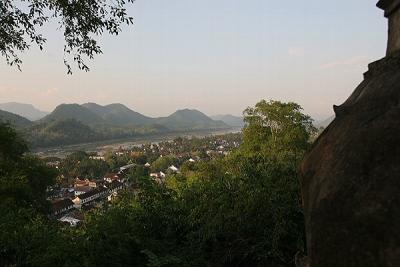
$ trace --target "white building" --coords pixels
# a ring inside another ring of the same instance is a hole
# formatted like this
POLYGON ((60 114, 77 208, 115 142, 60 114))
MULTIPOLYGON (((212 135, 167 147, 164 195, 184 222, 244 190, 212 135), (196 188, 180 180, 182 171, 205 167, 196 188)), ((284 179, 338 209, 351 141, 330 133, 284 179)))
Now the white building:
POLYGON ((174 172, 178 172, 179 169, 173 165, 171 165, 168 169, 174 172))
POLYGON ((71 227, 72 226, 77 226, 80 221, 80 220, 77 219, 69 216, 65 216, 61 218, 58 221, 66 223, 69 223, 71 227))

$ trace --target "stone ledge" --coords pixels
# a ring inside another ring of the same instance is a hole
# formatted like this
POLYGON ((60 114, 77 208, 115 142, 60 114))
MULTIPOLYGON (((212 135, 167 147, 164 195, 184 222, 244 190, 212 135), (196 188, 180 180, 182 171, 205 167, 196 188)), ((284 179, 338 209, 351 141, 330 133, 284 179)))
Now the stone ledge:
POLYGON ((368 71, 364 74, 364 78, 367 79, 374 77, 383 73, 395 71, 398 71, 400 68, 400 51, 398 51, 384 58, 377 61, 373 62, 368 65, 368 71))
POLYGON ((381 0, 377 3, 377 7, 384 10, 385 12, 385 16, 388 17, 400 7, 400 0, 381 0))

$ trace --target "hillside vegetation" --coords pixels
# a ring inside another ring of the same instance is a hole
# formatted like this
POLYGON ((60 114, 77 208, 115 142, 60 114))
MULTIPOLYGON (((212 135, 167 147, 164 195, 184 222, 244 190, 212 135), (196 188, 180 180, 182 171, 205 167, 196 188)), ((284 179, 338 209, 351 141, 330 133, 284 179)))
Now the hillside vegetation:
POLYGON ((76 104, 63 104, 56 107, 54 111, 40 120, 33 123, 17 115, 5 113, 2 116, 4 121, 10 121, 12 125, 23 130, 28 139, 29 143, 32 147, 47 147, 51 146, 76 144, 97 141, 133 137, 151 134, 159 134, 180 131, 227 129, 230 126, 221 121, 214 120, 197 110, 188 110, 190 109, 179 110, 167 117, 157 118, 151 118, 134 111, 121 104, 113 104, 102 106, 95 103, 87 103, 82 105, 76 104))
POLYGON ((160 118, 156 119, 156 122, 169 128, 174 130, 189 129, 205 129, 210 128, 212 129, 225 128, 229 125, 227 125, 221 121, 217 121, 213 120, 209 117, 197 110, 183 109, 185 110, 179 110, 169 116, 164 118, 160 118))
POLYGON ((32 122, 29 120, 23 117, 16 114, 12 113, 2 110, 0 110, 0 122, 7 122, 17 128, 23 128, 28 127, 32 125, 32 122))
POLYGON ((103 119, 106 123, 114 125, 126 125, 135 126, 141 125, 150 124, 152 119, 137 112, 133 111, 125 106, 121 104, 112 104, 105 106, 101 106, 97 104, 93 103, 82 104, 82 106, 88 109, 95 114, 103 119))
POLYGON ((88 126, 74 119, 58 119, 60 120, 55 120, 48 123, 42 123, 35 125, 29 129, 28 134, 27 132, 29 142, 32 147, 44 147, 62 145, 67 145, 85 142, 89 142, 98 140, 103 139, 101 135, 93 130, 88 126))

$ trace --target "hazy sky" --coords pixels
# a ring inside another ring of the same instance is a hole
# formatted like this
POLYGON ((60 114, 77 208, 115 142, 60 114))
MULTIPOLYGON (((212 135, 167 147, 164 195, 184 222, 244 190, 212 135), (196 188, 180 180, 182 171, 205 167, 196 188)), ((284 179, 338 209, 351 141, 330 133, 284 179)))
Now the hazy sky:
POLYGON ((386 22, 381 11, 374 6, 377 1, 353 0, 295 0, 290 1, 250 0, 137 0, 129 9, 135 20, 135 26, 126 29, 117 37, 103 36, 101 42, 104 54, 90 62, 91 72, 85 73, 75 69, 73 76, 67 75, 63 61, 63 44, 62 33, 55 30, 55 24, 45 28, 43 32, 49 40, 43 53, 34 48, 22 55, 24 61, 21 72, 5 64, 4 59, 0 58, 0 102, 14 101, 33 104, 43 110, 50 111, 60 103, 75 103, 96 102, 102 104, 120 102, 137 111, 152 116, 166 115, 180 108, 196 108, 210 115, 229 113, 239 115, 248 106, 253 105, 261 99, 270 99, 299 102, 307 113, 320 120, 332 114, 332 105, 342 103, 362 79, 362 75, 367 69, 367 64, 384 56, 386 41, 386 22))

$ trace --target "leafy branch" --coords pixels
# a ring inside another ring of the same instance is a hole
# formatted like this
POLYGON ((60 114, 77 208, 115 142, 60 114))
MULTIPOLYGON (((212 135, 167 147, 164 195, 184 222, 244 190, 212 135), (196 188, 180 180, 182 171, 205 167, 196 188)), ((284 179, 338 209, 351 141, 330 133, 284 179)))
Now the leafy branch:
POLYGON ((32 44, 37 45, 42 51, 47 39, 39 32, 40 28, 52 19, 58 19, 59 29, 63 31, 65 41, 64 48, 64 62, 68 71, 68 75, 72 73, 70 62, 70 57, 76 62, 80 70, 89 71, 85 58, 93 59, 95 55, 103 53, 96 38, 106 32, 112 35, 118 35, 121 31, 122 24, 133 25, 133 18, 127 15, 126 5, 135 1, 133 0, 22 0, 18 1, 12 0, 4 0, 0 2, 0 53, 5 59, 7 64, 11 66, 16 66, 20 71, 22 62, 18 54, 30 49, 32 44))

